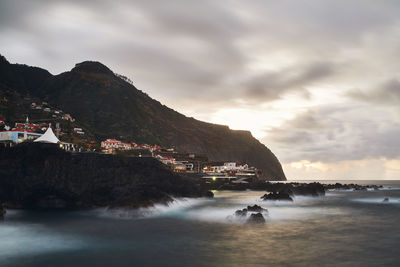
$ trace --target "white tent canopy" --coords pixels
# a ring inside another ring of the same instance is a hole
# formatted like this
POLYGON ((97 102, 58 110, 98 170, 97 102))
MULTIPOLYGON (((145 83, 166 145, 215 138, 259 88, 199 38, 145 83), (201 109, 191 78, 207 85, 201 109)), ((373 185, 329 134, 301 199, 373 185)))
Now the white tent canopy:
POLYGON ((51 128, 52 127, 49 127, 44 134, 35 140, 34 141, 34 142, 51 143, 58 144, 56 143, 60 142, 58 138, 55 135, 51 128))

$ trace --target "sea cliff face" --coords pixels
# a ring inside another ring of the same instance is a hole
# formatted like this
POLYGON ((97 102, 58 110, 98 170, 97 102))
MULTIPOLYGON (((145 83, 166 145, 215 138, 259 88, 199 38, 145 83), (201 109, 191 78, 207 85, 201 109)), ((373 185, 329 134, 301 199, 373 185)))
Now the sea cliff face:
POLYGON ((205 195, 194 181, 174 174, 153 158, 144 158, 122 157, 90 153, 70 153, 59 149, 56 145, 32 143, 28 143, 9 148, 0 147, 0 202, 6 202, 9 206, 19 208, 90 208, 107 206, 116 207, 134 207, 150 205, 156 202, 163 202, 170 201, 172 197, 199 197, 205 195))

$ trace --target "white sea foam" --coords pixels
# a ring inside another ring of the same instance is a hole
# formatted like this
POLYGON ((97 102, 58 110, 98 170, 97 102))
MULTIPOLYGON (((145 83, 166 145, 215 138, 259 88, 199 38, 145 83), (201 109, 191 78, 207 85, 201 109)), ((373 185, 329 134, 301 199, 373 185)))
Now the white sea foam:
POLYGON ((112 219, 121 219, 125 220, 140 219, 152 217, 169 216, 173 216, 171 217, 182 215, 185 210, 208 202, 213 201, 206 198, 175 198, 174 200, 166 204, 155 204, 154 206, 143 208, 134 209, 110 208, 106 208, 98 209, 94 211, 95 215, 100 217, 112 219))
POLYGON ((319 208, 311 206, 318 202, 322 201, 327 197, 317 197, 295 196, 293 202, 289 201, 263 201, 260 197, 263 192, 228 192, 217 192, 214 199, 200 198, 195 199, 191 198, 181 198, 175 199, 167 205, 161 204, 157 204, 151 207, 132 210, 118 209, 108 209, 98 210, 98 214, 103 217, 118 219, 141 219, 161 217, 168 217, 180 219, 219 223, 231 223, 238 224, 245 222, 252 212, 249 212, 247 216, 242 218, 234 215, 236 210, 240 210, 247 207, 256 204, 269 210, 268 218, 265 213, 264 216, 269 221, 276 221, 306 219, 315 216, 331 215, 340 214, 340 211, 319 208))
POLYGON ((339 196, 340 196, 340 194, 333 192, 335 193, 329 192, 325 194, 326 197, 339 196))
POLYGON ((166 215, 185 219, 209 222, 218 223, 240 224, 245 222, 252 212, 248 212, 247 217, 239 217, 234 215, 236 210, 240 210, 247 207, 256 204, 268 210, 268 214, 263 214, 267 221, 280 221, 306 219, 315 216, 334 215, 343 214, 345 211, 334 209, 313 207, 309 206, 326 198, 324 197, 310 197, 300 196, 294 197, 294 202, 286 201, 264 201, 259 198, 260 192, 220 192, 215 195, 215 199, 213 202, 205 203, 196 206, 194 205, 176 212, 170 212, 166 215))
POLYGON ((396 190, 400 190, 400 187, 381 187, 383 188, 379 188, 379 190, 386 191, 396 190))
POLYGON ((372 198, 362 198, 352 199, 352 201, 363 203, 383 204, 391 204, 400 205, 400 198, 396 197, 388 197, 388 201, 384 201, 385 197, 376 197, 372 198))
POLYGON ((333 192, 352 192, 356 191, 352 188, 348 189, 329 189, 326 191, 333 192))
POLYGON ((147 217, 152 216, 182 216, 183 212, 194 207, 202 205, 213 201, 212 199, 204 198, 175 198, 173 201, 168 203, 167 205, 163 204, 157 204, 151 207, 139 209, 139 213, 143 216, 147 217))

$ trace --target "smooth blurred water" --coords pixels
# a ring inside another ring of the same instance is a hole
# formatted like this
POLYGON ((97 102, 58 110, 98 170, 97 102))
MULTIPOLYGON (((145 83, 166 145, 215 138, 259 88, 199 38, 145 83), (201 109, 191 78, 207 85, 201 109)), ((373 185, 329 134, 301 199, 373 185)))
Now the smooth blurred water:
POLYGON ((214 199, 181 199, 167 207, 160 204, 150 209, 130 210, 111 210, 101 209, 93 211, 57 212, 9 211, 5 220, 0 223, 0 266, 271 266, 400 266, 400 181, 376 181, 369 184, 384 184, 387 190, 354 192, 331 191, 324 197, 315 198, 307 197, 296 197, 293 203, 287 202, 260 202, 261 191, 229 192, 217 192, 214 199), (235 211, 257 203, 270 211, 266 224, 258 226, 248 225, 232 216, 235 211), (389 202, 382 202, 385 197, 389 197, 389 202))

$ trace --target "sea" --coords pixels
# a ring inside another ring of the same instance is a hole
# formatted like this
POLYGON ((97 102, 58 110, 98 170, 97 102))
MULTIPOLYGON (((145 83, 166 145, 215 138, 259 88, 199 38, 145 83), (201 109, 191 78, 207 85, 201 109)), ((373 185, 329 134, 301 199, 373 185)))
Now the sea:
POLYGON ((382 190, 360 191, 328 191, 324 197, 295 197, 293 202, 261 201, 262 191, 215 191, 215 199, 177 199, 168 205, 157 205, 153 207, 135 210, 113 209, 100 209, 88 211, 39 211, 9 210, 5 218, 0 224, 0 266, 93 266, 279 266, 400 266, 400 181, 380 181, 319 181, 330 183, 334 182, 383 185, 382 190), (268 209, 265 224, 259 225, 247 224, 245 220, 233 216, 235 211, 256 204, 268 209))

